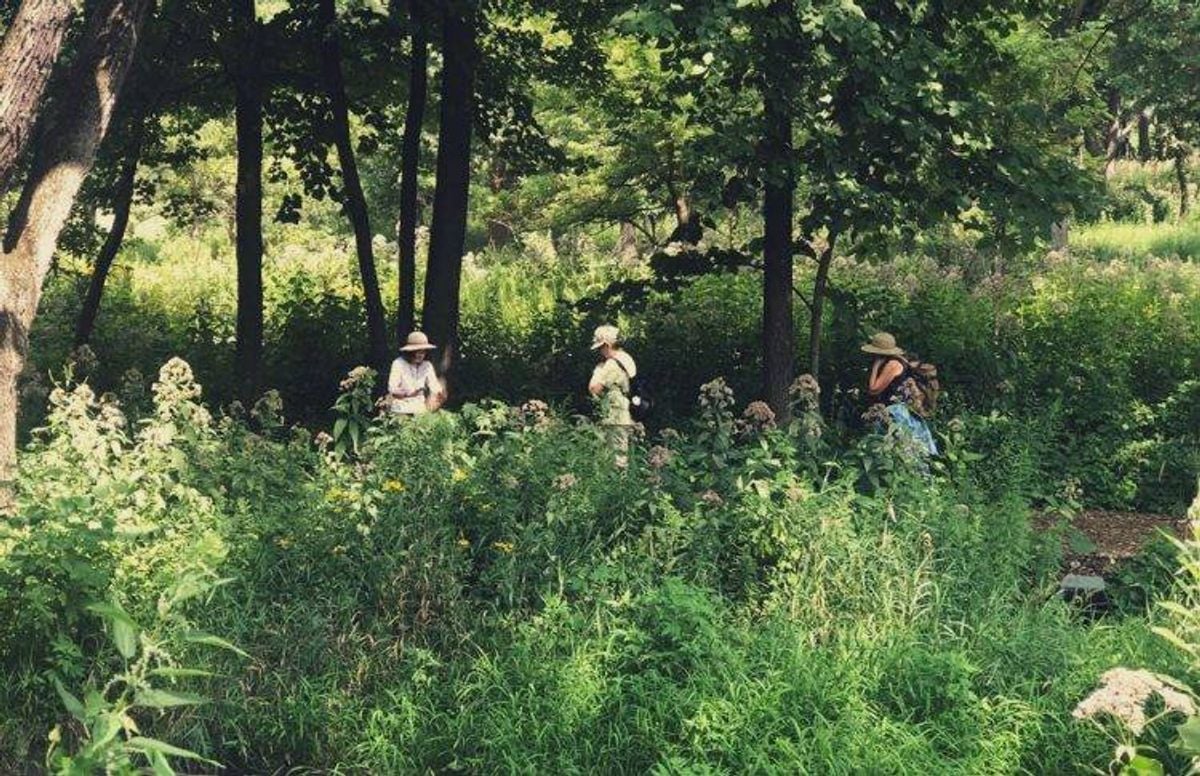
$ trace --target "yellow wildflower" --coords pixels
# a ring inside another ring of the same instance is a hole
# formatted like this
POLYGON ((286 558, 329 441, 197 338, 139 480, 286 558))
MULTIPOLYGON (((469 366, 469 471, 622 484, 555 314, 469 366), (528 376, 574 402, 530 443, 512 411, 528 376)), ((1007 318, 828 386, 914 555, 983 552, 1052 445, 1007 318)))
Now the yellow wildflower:
POLYGON ((492 544, 493 548, 504 554, 513 554, 515 547, 511 542, 503 541, 497 541, 492 544))
POLYGON ((406 489, 404 483, 395 479, 389 479, 382 484, 382 491, 390 493, 401 493, 406 489))
POLYGON ((453 482, 460 482, 466 480, 468 476, 467 472, 460 467, 454 469, 452 473, 451 478, 453 482))
POLYGON ((466 549, 470 547, 470 541, 464 537, 460 536, 457 540, 456 544, 461 548, 466 549))

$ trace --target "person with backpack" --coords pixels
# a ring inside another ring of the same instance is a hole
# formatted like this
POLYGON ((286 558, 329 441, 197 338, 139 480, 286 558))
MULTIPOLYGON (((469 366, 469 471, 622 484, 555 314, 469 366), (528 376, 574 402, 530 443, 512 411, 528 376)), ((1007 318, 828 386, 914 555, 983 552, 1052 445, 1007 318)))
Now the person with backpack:
POLYGON ((938 455, 938 449, 927 422, 933 413, 940 389, 935 366, 908 356, 898 345, 893 335, 886 332, 878 332, 860 349, 874 357, 868 380, 868 394, 875 402, 884 406, 892 422, 909 433, 922 450, 929 455, 938 455))
POLYGON ((594 369, 587 387, 597 406, 599 424, 604 430, 606 437, 616 453, 618 466, 626 465, 631 433, 634 425, 633 410, 641 405, 640 397, 634 388, 638 373, 636 364, 632 356, 619 345, 619 328, 611 325, 601 325, 595 329, 591 349, 599 351, 600 361, 594 369))

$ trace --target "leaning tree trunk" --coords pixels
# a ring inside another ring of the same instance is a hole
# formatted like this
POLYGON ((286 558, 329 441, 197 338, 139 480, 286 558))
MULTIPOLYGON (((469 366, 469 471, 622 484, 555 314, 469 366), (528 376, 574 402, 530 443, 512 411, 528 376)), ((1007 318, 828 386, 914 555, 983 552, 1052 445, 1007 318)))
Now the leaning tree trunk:
POLYGON ((418 179, 420 152, 420 138, 427 98, 427 75, 428 41, 422 0, 409 0, 412 47, 409 78, 409 90, 402 147, 400 205, 398 236, 399 259, 397 329, 398 341, 402 341, 415 327, 416 245, 416 230, 418 219, 418 179))
POLYGON ((46 120, 43 138, 34 155, 29 176, 9 224, 0 256, 0 494, 6 507, 11 507, 16 468, 17 380, 27 358, 29 330, 35 318, 44 279, 53 259, 56 243, 111 120, 118 95, 136 48, 140 30, 153 0, 110 0, 93 6, 76 57, 46 120))
POLYGON ((477 48, 474 12, 448 9, 443 18, 443 41, 444 63, 441 87, 441 108, 436 181, 422 323, 424 329, 441 348, 440 368, 443 373, 451 372, 457 355, 461 272, 466 229, 470 172, 470 150, 473 115, 473 87, 477 48))
MULTIPOLYGON (((793 259, 794 175, 792 171, 792 124, 786 101, 769 82, 763 85, 764 95, 766 160, 770 166, 765 177, 763 210, 764 230, 764 269, 762 333, 764 398, 782 423, 790 418, 788 391, 793 375, 794 361, 794 326, 792 305, 793 285, 793 259)), ((771 9, 774 14, 788 14, 790 2, 774 1, 771 9)))
POLYGON ((365 298, 370 358, 373 368, 382 371, 389 361, 386 319, 376 271, 367 206, 359 175, 353 148, 349 122, 349 111, 341 63, 340 39, 336 24, 335 0, 319 0, 320 19, 323 35, 322 67, 332 115, 332 128, 343 179, 344 208, 353 228, 359 268, 365 298))
POLYGON ((255 0, 234 0, 232 8, 237 48, 234 65, 235 117, 237 157, 237 176, 235 200, 237 289, 235 372, 239 396, 248 404, 256 399, 262 387, 264 340, 264 290, 262 272, 264 248, 262 231, 263 221, 263 157, 264 89, 261 27, 257 17, 255 0))
POLYGON ((122 165, 114 194, 112 227, 97 257, 90 282, 77 323, 74 342, 77 347, 88 343, 93 333, 106 281, 113 263, 122 245, 128 224, 135 188, 136 173, 140 158, 143 131, 139 122, 138 128, 122 165))
POLYGON ((0 196, 4 193, 17 163, 28 142, 42 102, 42 96, 58 56, 76 4, 75 0, 24 0, 0 45, 0 196))
POLYGON ((1174 154, 1174 166, 1179 192, 1179 203, 1180 219, 1185 218, 1190 210, 1190 193, 1187 172, 1188 150, 1186 145, 1179 143, 1174 154))

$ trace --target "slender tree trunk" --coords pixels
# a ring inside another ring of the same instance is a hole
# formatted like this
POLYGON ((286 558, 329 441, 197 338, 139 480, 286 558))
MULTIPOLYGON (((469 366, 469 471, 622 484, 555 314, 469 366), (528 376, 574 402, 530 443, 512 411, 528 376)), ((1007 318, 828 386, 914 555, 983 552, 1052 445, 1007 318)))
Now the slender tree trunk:
POLYGON ((0 500, 5 508, 12 508, 12 487, 16 474, 17 381, 27 356, 29 331, 35 318, 44 279, 51 264, 59 235, 111 120, 118 95, 136 48, 139 34, 152 0, 110 0, 93 6, 76 57, 45 124, 44 141, 36 148, 29 176, 9 224, 0 255, 0 500))
MULTIPOLYGON (((763 215, 764 225, 764 271, 762 332, 764 397, 782 423, 791 418, 788 391, 794 371, 793 264, 794 176, 792 169, 792 121, 786 102, 769 81, 763 85, 767 173, 764 191, 763 215)), ((770 6, 774 15, 790 14, 790 0, 774 0, 770 6)))
POLYGON ((332 114, 334 140, 342 173, 344 205, 347 216, 353 228, 360 275, 364 290, 371 365, 380 372, 387 366, 389 359, 386 318, 377 277, 368 210, 358 171, 350 130, 348 105, 341 62, 340 38, 337 26, 335 0, 319 0, 320 19, 324 36, 323 43, 322 66, 332 114))
POLYGON ((5 192, 21 154, 27 145, 42 103, 42 97, 58 56, 76 4, 75 0, 24 0, 0 45, 0 196, 5 192))
POLYGON ((837 233, 830 231, 827 247, 817 256, 818 266, 814 281, 810 314, 810 330, 808 348, 808 371, 815 377, 819 377, 823 331, 823 307, 827 293, 829 272, 833 256, 837 233))
POLYGON ((140 158, 143 131, 140 124, 122 165, 114 196, 113 211, 113 224, 97 257, 90 282, 77 323, 74 342, 77 347, 88 343, 93 333, 106 281, 113 263, 122 245, 128 224, 135 188, 136 174, 140 158))
POLYGON ((474 110, 473 87, 477 53, 474 5, 467 9, 448 8, 443 17, 443 41, 444 63, 441 86, 441 108, 436 182, 422 324, 432 340, 440 346, 440 371, 444 374, 452 371, 458 348, 459 301, 463 250, 465 241, 470 173, 470 146, 474 110))
POLYGON ((427 99, 428 81, 427 68, 428 42, 423 0, 409 0, 412 43, 409 79, 409 91, 402 150, 400 205, 400 214, 398 231, 399 277, 397 323, 398 341, 402 341, 415 327, 416 267, 416 231, 418 220, 418 178, 420 155, 420 139, 427 99))
POLYGON ((1110 120, 1105 137, 1105 159, 1104 176, 1106 180, 1110 180, 1115 171, 1116 162, 1120 152, 1122 136, 1122 118, 1121 114, 1122 104, 1120 93, 1115 89, 1109 89, 1108 106, 1110 114, 1110 120))
POLYGON ((1190 192, 1187 172, 1188 148, 1180 142, 1174 153, 1174 166, 1178 187, 1179 185, 1180 219, 1185 218, 1190 210, 1190 192))
POLYGON ((617 253, 623 265, 635 265, 640 257, 637 239, 637 233, 636 226, 630 221, 620 221, 620 232, 617 247, 617 253))
POLYGON ((256 399, 262 388, 264 341, 264 296, 262 270, 264 248, 262 232, 263 191, 262 178, 263 165, 264 83, 262 71, 262 37, 254 0, 233 0, 232 11, 238 45, 234 67, 236 144, 237 148, 236 217, 237 310, 236 320, 235 371, 240 398, 248 404, 256 399))
POLYGON ((1138 116, 1138 153, 1140 161, 1147 162, 1151 160, 1153 155, 1153 148, 1151 134, 1151 114, 1150 110, 1142 110, 1138 116))

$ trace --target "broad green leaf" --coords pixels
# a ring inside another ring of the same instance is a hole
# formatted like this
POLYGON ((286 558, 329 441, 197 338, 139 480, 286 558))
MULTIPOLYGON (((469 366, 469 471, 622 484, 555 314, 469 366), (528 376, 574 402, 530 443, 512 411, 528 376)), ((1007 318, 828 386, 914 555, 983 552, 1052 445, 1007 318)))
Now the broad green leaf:
POLYGON ((57 678, 53 680, 55 688, 68 712, 81 722, 85 720, 86 714, 83 704, 62 685, 57 678))
POLYGON ((137 653, 137 637, 140 630, 136 623, 124 610, 120 605, 114 602, 98 602, 88 605, 89 610, 102 616, 108 621, 111 629, 111 635, 115 645, 122 656, 126 659, 132 659, 137 653))
POLYGON ((137 693, 134 701, 136 705, 151 708, 169 708, 182 706, 206 704, 207 699, 192 693, 186 693, 157 689, 146 689, 137 693))
POLYGON ((199 669, 167 667, 160 667, 149 670, 149 674, 155 676, 159 676, 171 678, 206 678, 216 676, 215 673, 199 669))
POLYGON ((159 752, 150 752, 149 757, 154 776, 175 776, 175 772, 171 767, 165 756, 159 752))
POLYGON ((347 424, 347 418, 340 418, 335 421, 332 436, 336 439, 341 437, 345 431, 347 424))
POLYGON ((191 643, 202 644, 216 647, 228 650, 234 652, 242 657, 249 658, 249 654, 226 640, 212 634, 200 633, 192 633, 185 636, 185 640, 191 643))
POLYGON ((1200 756, 1200 717, 1193 716, 1175 728, 1179 739, 1172 745, 1176 750, 1187 756, 1200 756))
POLYGON ((1164 770, 1162 764, 1158 761, 1144 755, 1137 755, 1126 765, 1122 768, 1121 772, 1122 776, 1164 776, 1164 770))
POLYGON ((219 764, 189 750, 183 749, 160 740, 146 737, 131 737, 127 743, 128 747, 147 754, 154 753, 162 755, 196 760, 216 765, 219 764))

